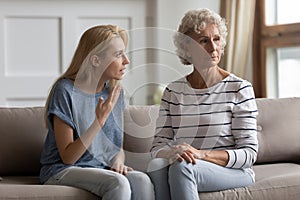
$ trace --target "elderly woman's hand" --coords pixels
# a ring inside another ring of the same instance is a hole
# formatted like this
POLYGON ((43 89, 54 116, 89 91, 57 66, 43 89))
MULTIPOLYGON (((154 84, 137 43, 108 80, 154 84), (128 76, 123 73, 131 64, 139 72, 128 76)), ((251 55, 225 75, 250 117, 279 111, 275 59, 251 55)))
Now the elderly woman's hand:
POLYGON ((182 144, 176 145, 171 148, 177 149, 176 150, 177 152, 173 158, 172 161, 179 160, 177 161, 181 162, 184 160, 189 163, 195 164, 196 163, 196 159, 201 159, 205 157, 207 153, 207 151, 203 150, 199 150, 186 143, 184 143, 182 144))
POLYGON ((182 162, 184 160, 188 163, 196 164, 196 154, 191 151, 191 146, 188 144, 184 143, 182 144, 176 145, 172 147, 176 152, 173 162, 176 160, 179 160, 177 161, 182 162))
POLYGON ((184 160, 188 163, 196 164, 196 159, 201 159, 201 151, 196 149, 188 144, 186 143, 181 143, 183 144, 174 145, 167 149, 162 150, 158 152, 157 157, 165 158, 168 159, 170 164, 177 160, 180 162, 184 161, 184 160))

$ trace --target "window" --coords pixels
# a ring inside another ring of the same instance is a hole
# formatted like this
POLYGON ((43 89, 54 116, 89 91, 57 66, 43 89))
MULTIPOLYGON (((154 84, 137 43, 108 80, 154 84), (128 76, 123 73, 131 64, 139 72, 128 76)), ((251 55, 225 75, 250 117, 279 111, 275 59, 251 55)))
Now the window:
POLYGON ((300 4, 298 1, 292 0, 265 0, 265 11, 266 15, 265 16, 266 24, 267 26, 279 24, 288 24, 300 22, 300 15, 299 8, 300 4))
POLYGON ((300 72, 300 12, 296 9, 300 7, 300 2, 292 0, 256 0, 256 13, 253 48, 254 66, 253 83, 257 97, 268 97, 275 98, 300 96, 300 80, 299 76, 300 72))

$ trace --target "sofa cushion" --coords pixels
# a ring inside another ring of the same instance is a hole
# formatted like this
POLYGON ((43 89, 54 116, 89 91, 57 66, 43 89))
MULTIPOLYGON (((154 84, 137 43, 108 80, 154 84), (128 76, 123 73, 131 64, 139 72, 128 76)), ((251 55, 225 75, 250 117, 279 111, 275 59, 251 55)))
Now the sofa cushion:
POLYGON ((270 164, 258 165, 254 166, 254 170, 256 175, 256 183, 252 185, 247 187, 231 189, 222 191, 203 193, 199 194, 201 200, 208 200, 212 199, 217 200, 235 200, 244 199, 267 200, 272 200, 277 199, 284 200, 291 199, 289 200, 299 199, 300 193, 300 165, 296 164, 287 163, 281 164, 270 164))
POLYGON ((288 161, 289 162, 296 162, 300 163, 300 98, 296 98, 262 99, 258 99, 256 100, 259 112, 257 120, 258 124, 257 128, 258 132, 259 149, 258 154, 257 163, 280 162, 288 161))
POLYGON ((56 199, 61 200, 89 200, 98 199, 100 198, 85 190, 73 187, 68 186, 54 185, 43 185, 39 184, 39 177, 37 176, 33 177, 29 176, 4 176, 2 181, 0 183, 0 200, 14 199, 15 200, 21 199, 24 200, 52 200, 56 199))
POLYGON ((124 114, 124 149, 126 156, 126 165, 133 167, 135 170, 146 171, 148 164, 151 159, 150 149, 151 149, 153 139, 155 132, 156 121, 158 114, 159 106, 155 105, 149 106, 129 106, 125 109, 124 114))
POLYGON ((0 108, 0 150, 1 154, 0 159, 0 175, 37 175, 39 174, 40 166, 39 161, 42 148, 47 131, 44 124, 44 120, 43 113, 44 109, 40 107, 35 107, 33 108, 0 108))
POLYGON ((153 139, 155 132, 156 121, 158 114, 159 106, 155 105, 150 106, 129 106, 125 109, 124 114, 124 150, 131 152, 140 153, 146 153, 150 151, 152 144, 153 139))

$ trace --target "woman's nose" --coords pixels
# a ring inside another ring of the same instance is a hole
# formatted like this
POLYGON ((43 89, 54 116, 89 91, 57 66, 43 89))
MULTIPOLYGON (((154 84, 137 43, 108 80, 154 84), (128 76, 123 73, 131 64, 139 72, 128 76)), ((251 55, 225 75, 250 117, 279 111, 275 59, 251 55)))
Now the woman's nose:
POLYGON ((125 65, 130 63, 130 61, 125 53, 123 56, 123 64, 125 65))
POLYGON ((217 44, 212 40, 210 40, 208 46, 209 44, 209 51, 211 52, 216 50, 217 48, 217 44))

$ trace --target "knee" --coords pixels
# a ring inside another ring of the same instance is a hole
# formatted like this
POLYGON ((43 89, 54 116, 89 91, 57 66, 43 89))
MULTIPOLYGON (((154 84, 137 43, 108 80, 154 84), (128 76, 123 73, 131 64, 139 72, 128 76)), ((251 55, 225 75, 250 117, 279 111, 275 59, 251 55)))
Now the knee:
POLYGON ((160 170, 169 166, 168 160, 163 158, 156 158, 152 160, 151 160, 148 166, 147 172, 151 172, 155 171, 160 170))
POLYGON ((131 193, 130 185, 128 180, 124 175, 120 174, 116 174, 110 178, 109 184, 108 184, 111 189, 116 189, 120 191, 121 192, 126 192, 130 191, 131 193))
POLYGON ((170 166, 169 171, 169 177, 175 178, 178 177, 178 178, 183 175, 186 176, 190 176, 193 172, 191 168, 193 165, 188 163, 184 161, 180 162, 177 161, 175 162, 170 166))
POLYGON ((154 189, 151 181, 148 175, 144 173, 135 171, 131 171, 133 172, 129 172, 126 176, 128 179, 130 183, 132 190, 133 199, 146 199, 144 200, 150 199, 154 199, 154 189))
POLYGON ((138 172, 132 171, 134 172, 129 172, 126 176, 130 183, 136 185, 144 186, 148 185, 152 185, 152 183, 148 175, 144 173, 140 172, 138 172))

